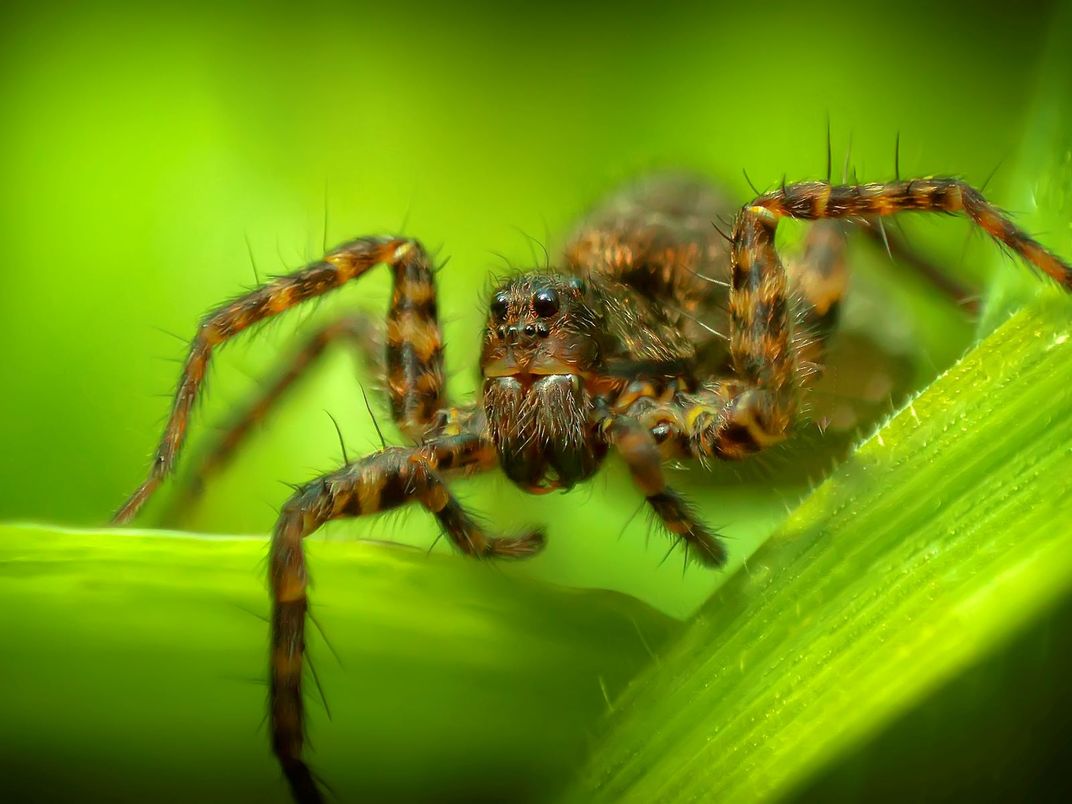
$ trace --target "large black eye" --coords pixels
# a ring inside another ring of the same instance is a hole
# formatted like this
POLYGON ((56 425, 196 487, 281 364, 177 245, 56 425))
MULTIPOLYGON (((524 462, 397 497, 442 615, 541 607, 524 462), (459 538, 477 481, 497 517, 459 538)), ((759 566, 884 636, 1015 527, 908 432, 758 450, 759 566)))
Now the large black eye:
POLYGON ((490 305, 490 311, 494 318, 498 320, 502 320, 506 317, 508 305, 508 296, 504 293, 499 293, 494 296, 490 305))
POLYGON ((539 316, 545 318, 553 316, 559 309, 559 300, 557 295, 554 290, 548 289, 544 289, 537 292, 533 297, 532 304, 534 312, 539 316))

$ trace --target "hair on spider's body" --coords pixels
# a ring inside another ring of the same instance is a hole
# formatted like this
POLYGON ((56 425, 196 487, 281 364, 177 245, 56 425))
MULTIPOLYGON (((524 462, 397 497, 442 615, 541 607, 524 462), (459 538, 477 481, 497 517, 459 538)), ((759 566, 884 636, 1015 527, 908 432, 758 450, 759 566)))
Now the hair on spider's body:
POLYGON ((711 567, 726 561, 724 543, 665 478, 665 468, 681 462, 738 460, 785 441, 800 417, 802 392, 817 377, 847 282, 843 228, 838 218, 869 223, 905 210, 965 214, 992 238, 1071 291, 1072 267, 1031 239, 970 186, 957 179, 933 178, 835 186, 826 181, 782 185, 738 209, 728 236, 711 224, 734 210, 724 197, 698 179, 664 176, 610 196, 572 236, 558 271, 545 267, 504 278, 491 289, 479 362, 483 381, 478 400, 460 407, 447 401, 433 259, 417 240, 401 237, 363 237, 328 251, 322 259, 219 306, 203 319, 193 339, 148 477, 115 515, 118 522, 131 520, 171 470, 186 434, 189 417, 214 350, 251 327, 359 278, 380 263, 391 268, 393 286, 379 358, 371 357, 369 330, 362 317, 347 317, 316 332, 254 404, 239 415, 194 476, 199 483, 223 465, 242 439, 331 342, 348 342, 383 378, 393 420, 415 445, 383 448, 299 486, 279 511, 268 564, 272 604, 269 706, 273 749, 299 802, 323 800, 317 783, 302 757, 305 720, 301 693, 308 580, 302 539, 331 520, 397 510, 408 502, 422 505, 460 552, 477 558, 526 558, 544 547, 542 530, 497 537, 467 511, 447 486, 447 480, 499 467, 515 485, 532 494, 571 487, 592 477, 611 451, 623 458, 650 514, 691 559, 711 567), (787 217, 821 221, 810 229, 803 253, 784 265, 773 244, 777 223, 787 217))

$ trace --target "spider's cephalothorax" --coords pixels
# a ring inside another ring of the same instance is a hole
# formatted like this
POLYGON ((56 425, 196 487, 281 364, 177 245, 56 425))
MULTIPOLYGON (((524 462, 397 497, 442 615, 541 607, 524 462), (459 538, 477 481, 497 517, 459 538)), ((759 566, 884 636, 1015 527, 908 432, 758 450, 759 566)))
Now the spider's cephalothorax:
MULTIPOLYGON (((446 487, 449 476, 499 468, 530 493, 570 487, 592 475, 611 450, 620 455, 653 513, 688 555, 711 567, 725 563, 724 546, 665 481, 661 465, 667 460, 739 459, 786 439, 797 417, 801 389, 814 377, 845 286, 842 233, 837 223, 813 226, 804 252, 784 267, 773 243, 780 218, 869 220, 905 211, 960 213, 1065 288, 1072 291, 1072 267, 1039 245, 968 185, 954 178, 933 178, 839 187, 822 182, 788 185, 758 197, 737 211, 732 236, 722 239, 711 222, 733 210, 702 181, 671 176, 637 185, 612 197, 586 221, 566 249, 561 273, 531 272, 507 281, 492 293, 481 358, 482 398, 470 405, 452 406, 445 399, 442 343, 431 259, 416 240, 398 237, 366 237, 346 243, 295 273, 275 279, 206 315, 193 339, 169 417, 148 477, 114 517, 121 523, 132 518, 172 469, 213 350, 255 324, 358 278, 378 263, 393 271, 394 286, 380 357, 369 360, 383 374, 394 420, 417 444, 412 447, 387 447, 302 486, 283 506, 273 534, 270 563, 271 609, 270 716, 272 745, 298 801, 321 801, 320 791, 302 757, 304 715, 301 692, 308 583, 302 539, 332 519, 378 513, 415 501, 435 517, 457 550, 475 557, 524 558, 542 549, 540 530, 509 537, 488 535, 446 487)), ((254 404, 239 415, 193 477, 198 484, 225 461, 253 425, 332 340, 346 339, 364 348, 371 338, 367 319, 357 315, 329 324, 313 336, 254 404)))

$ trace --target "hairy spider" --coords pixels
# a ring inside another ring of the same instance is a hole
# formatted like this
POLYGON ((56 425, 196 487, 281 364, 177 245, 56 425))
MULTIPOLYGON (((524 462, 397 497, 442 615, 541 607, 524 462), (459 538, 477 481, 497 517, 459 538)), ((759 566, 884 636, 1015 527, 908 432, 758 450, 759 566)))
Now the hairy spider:
MULTIPOLYGON (((610 450, 623 457, 640 492, 669 532, 700 563, 717 568, 726 561, 725 546, 663 478, 662 462, 679 459, 740 459, 783 441, 794 424, 802 389, 815 375, 846 284, 842 231, 830 222, 812 227, 803 255, 786 269, 773 247, 780 218, 867 220, 904 211, 964 213, 985 232, 1071 291, 1072 268, 1029 237, 970 186, 952 177, 837 186, 820 182, 793 184, 761 195, 737 212, 731 236, 723 238, 711 223, 729 207, 711 188, 693 179, 662 177, 613 196, 587 220, 566 248, 562 271, 531 271, 506 280, 491 294, 480 362, 484 384, 479 401, 455 408, 445 399, 442 345, 432 262, 419 241, 400 237, 361 237, 330 251, 320 261, 263 285, 209 313, 197 329, 149 476, 115 515, 116 523, 131 520, 172 468, 212 352, 248 327, 357 279, 378 263, 390 266, 394 278, 382 363, 394 419, 416 446, 386 448, 303 485, 283 506, 271 540, 270 726, 272 745, 297 800, 320 801, 320 792, 303 758, 303 704, 301 690, 308 581, 302 539, 332 519, 376 513, 416 501, 429 510, 461 553, 480 558, 526 558, 544 547, 540 530, 513 536, 490 536, 470 517, 448 489, 447 478, 500 467, 517 486, 533 494, 571 487, 593 476, 610 450)), ((345 319, 316 334, 255 407, 236 422, 198 475, 221 462, 268 407, 333 338, 368 339, 360 319, 345 319)))

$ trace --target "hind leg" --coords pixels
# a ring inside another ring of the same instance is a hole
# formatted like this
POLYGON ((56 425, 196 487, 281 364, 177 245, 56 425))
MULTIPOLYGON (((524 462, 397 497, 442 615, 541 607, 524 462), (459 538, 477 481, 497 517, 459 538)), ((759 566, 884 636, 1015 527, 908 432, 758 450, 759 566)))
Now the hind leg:
POLYGON ((191 459, 192 469, 180 483, 162 520, 172 524, 180 523, 197 502, 209 480, 223 470, 256 430, 299 382, 318 364, 327 350, 335 343, 344 342, 351 346, 373 376, 383 377, 382 335, 367 314, 357 313, 331 322, 321 327, 303 341, 297 349, 285 358, 281 367, 249 401, 237 410, 218 428, 218 434, 191 459))
POLYGON ((968 313, 974 315, 980 312, 980 302, 977 289, 968 286, 948 274, 910 246, 905 239, 883 227, 880 219, 865 220, 859 227, 876 246, 885 250, 891 259, 913 271, 933 288, 968 313))
POLYGON ((844 224, 837 221, 820 221, 809 228, 802 253, 787 260, 786 266, 791 296, 795 303, 796 318, 794 332, 794 341, 799 357, 798 366, 804 380, 814 380, 822 373, 828 342, 837 327, 841 306, 848 284, 848 270, 845 257, 846 237, 844 224))

